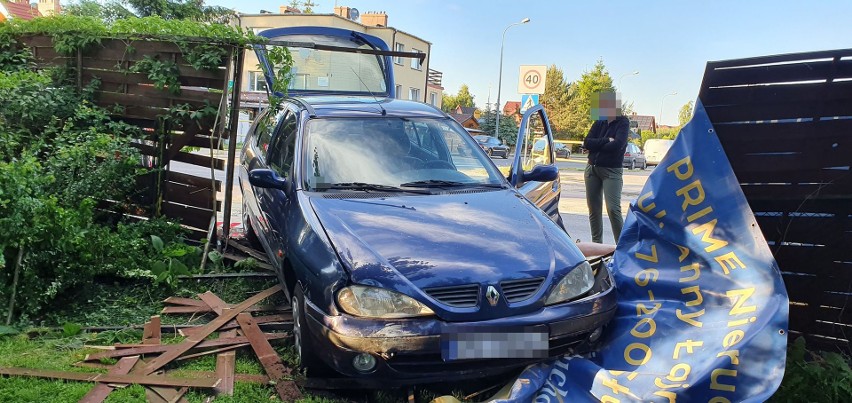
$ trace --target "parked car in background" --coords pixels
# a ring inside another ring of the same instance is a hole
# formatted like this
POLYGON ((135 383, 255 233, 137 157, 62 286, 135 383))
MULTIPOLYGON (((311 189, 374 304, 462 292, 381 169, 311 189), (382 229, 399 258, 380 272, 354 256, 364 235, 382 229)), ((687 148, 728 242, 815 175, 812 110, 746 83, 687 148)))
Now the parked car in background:
POLYGON ((627 143, 627 145, 624 156, 623 167, 626 167, 630 169, 635 169, 640 166, 644 170, 647 165, 646 158, 642 151, 636 144, 632 143, 627 143))
POLYGON ((556 141, 554 143, 554 148, 555 154, 557 158, 562 158, 567 159, 571 157, 570 147, 560 142, 556 141))
POLYGON ((647 165, 652 166, 657 166, 661 161, 673 144, 674 140, 666 139, 650 139, 645 141, 644 148, 645 156, 647 161, 647 165))
POLYGON ((474 137, 479 145, 490 157, 494 157, 498 156, 504 158, 502 159, 507 159, 509 154, 509 147, 505 145, 498 139, 492 136, 482 135, 478 135, 474 137))
MULTIPOLYGON (((325 86, 301 93, 291 89, 279 108, 262 112, 248 133, 237 172, 247 233, 254 235, 272 263, 292 307, 294 345, 298 361, 309 376, 337 373, 357 378, 400 379, 413 383, 480 377, 511 370, 550 358, 586 350, 598 340, 604 327, 615 314, 617 303, 613 279, 604 264, 593 268, 562 226, 558 208, 561 190, 559 173, 551 154, 541 155, 541 164, 532 160, 533 126, 545 133, 536 143, 547 150, 554 139, 542 105, 531 107, 521 119, 514 159, 507 179, 460 124, 432 105, 394 98, 390 56, 302 48, 292 52, 294 59, 321 56, 332 60, 322 66, 359 65, 358 73, 337 70, 336 80, 354 85, 342 92, 325 86), (358 84, 375 90, 357 92, 358 84)), ((336 28, 294 27, 260 32, 272 40, 323 44, 387 51, 387 46, 377 37, 336 28), (283 34, 303 31, 310 35, 283 34)), ((266 53, 258 51, 262 64, 266 53)))

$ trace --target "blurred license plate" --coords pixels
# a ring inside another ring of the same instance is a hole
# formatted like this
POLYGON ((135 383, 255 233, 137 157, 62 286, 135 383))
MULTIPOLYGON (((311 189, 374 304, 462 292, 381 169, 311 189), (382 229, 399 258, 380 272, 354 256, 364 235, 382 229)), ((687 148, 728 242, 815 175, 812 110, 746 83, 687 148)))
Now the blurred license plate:
POLYGON ((546 327, 530 327, 520 328, 514 327, 512 328, 471 328, 455 329, 443 333, 441 339, 442 358, 446 361, 469 359, 527 358, 547 358, 549 351, 549 334, 546 327))

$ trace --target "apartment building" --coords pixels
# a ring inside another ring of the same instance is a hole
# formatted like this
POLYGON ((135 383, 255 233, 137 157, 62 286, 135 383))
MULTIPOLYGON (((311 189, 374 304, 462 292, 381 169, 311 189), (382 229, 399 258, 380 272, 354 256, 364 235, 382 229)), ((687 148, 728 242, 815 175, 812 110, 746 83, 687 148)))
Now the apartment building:
MULTIPOLYGON (((277 14, 265 10, 257 14, 240 14, 236 21, 241 27, 253 30, 255 33, 274 28, 301 26, 324 26, 351 30, 379 37, 386 42, 391 50, 407 52, 421 52, 427 54, 423 62, 416 58, 393 57, 392 64, 396 86, 395 93, 397 98, 428 103, 440 108, 443 89, 441 85, 441 73, 429 69, 431 43, 418 37, 388 25, 388 15, 383 12, 368 12, 360 15, 355 9, 343 6, 334 7, 334 14, 316 14, 302 13, 292 7, 281 6, 277 14)), ((242 93, 241 102, 245 108, 257 108, 264 106, 266 86, 256 55, 252 52, 246 52, 242 80, 242 93)))

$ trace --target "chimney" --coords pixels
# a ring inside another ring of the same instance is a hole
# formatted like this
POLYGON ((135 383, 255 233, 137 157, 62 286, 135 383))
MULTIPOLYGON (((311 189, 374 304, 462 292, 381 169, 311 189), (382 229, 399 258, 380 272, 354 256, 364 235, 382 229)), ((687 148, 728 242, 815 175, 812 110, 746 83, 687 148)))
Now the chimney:
POLYGON ((371 26, 388 27, 388 18, 387 14, 383 11, 379 12, 369 12, 361 15, 361 23, 367 26, 371 26))
POLYGON ((334 9, 334 14, 335 14, 341 17, 348 19, 350 18, 350 7, 342 6, 335 6, 334 9))
POLYGON ((292 7, 284 5, 280 6, 279 7, 279 14, 283 14, 302 13, 299 9, 292 7))

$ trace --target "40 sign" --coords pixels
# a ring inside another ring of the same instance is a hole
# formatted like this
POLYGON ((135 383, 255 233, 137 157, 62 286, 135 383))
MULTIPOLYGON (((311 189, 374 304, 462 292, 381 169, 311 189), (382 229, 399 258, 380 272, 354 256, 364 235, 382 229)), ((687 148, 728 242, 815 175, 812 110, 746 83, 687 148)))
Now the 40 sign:
POLYGON ((543 94, 545 91, 545 83, 547 66, 541 65, 522 65, 520 68, 518 93, 523 94, 543 94))

